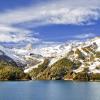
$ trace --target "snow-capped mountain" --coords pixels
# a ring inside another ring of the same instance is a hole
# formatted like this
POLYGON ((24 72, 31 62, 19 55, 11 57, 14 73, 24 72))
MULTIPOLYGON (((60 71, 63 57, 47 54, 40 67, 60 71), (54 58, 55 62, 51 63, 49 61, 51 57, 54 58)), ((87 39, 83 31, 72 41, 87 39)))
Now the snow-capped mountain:
POLYGON ((96 73, 100 73, 100 37, 95 37, 97 38, 90 39, 84 42, 80 41, 74 41, 61 44, 60 44, 56 46, 45 47, 39 48, 32 48, 32 45, 30 44, 24 48, 16 49, 17 48, 8 49, 10 48, 5 48, 1 46, 0 45, 0 50, 3 51, 3 52, 0 52, 1 55, 4 52, 4 53, 11 58, 16 62, 17 62, 17 64, 20 62, 24 64, 25 64, 25 72, 29 72, 30 71, 34 68, 37 68, 38 66, 38 65, 42 64, 45 58, 48 58, 50 60, 49 67, 59 60, 66 57, 72 61, 81 63, 80 67, 78 69, 74 70, 73 71, 77 73, 82 71, 83 69, 84 71, 84 68, 88 67, 90 72, 96 73))
POLYGON ((67 54, 69 55, 67 55, 70 60, 75 61, 79 61, 81 64, 81 66, 77 69, 73 71, 77 73, 83 71, 85 67, 86 68, 89 68, 89 72, 96 73, 100 73, 100 38, 98 37, 95 38, 90 40, 88 40, 85 42, 84 42, 80 45, 76 47, 72 48, 72 50, 67 54))
POLYGON ((99 66, 100 68, 100 37, 95 37, 97 38, 90 39, 84 42, 79 41, 75 41, 67 43, 56 45, 58 46, 50 47, 46 47, 38 49, 33 49, 32 52, 35 52, 33 53, 41 55, 45 58, 49 58, 50 60, 49 66, 53 65, 56 62, 60 59, 64 58, 65 57, 66 57, 72 61, 80 62, 81 64, 81 66, 77 69, 73 71, 77 73, 82 71, 83 70, 85 69, 83 68, 89 67, 90 72, 96 73, 100 73, 99 66))

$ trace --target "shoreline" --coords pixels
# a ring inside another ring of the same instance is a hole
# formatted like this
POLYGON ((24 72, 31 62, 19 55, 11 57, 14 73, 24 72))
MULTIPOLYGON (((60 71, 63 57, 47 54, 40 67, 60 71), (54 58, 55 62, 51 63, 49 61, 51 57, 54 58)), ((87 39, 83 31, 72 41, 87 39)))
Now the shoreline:
POLYGON ((88 81, 82 80, 76 80, 68 79, 70 80, 66 79, 64 80, 0 80, 0 82, 17 82, 15 81, 19 82, 24 81, 22 82, 27 81, 27 82, 30 81, 65 81, 68 82, 66 81, 79 82, 100 82, 100 80, 94 80, 96 81, 92 80, 88 81))

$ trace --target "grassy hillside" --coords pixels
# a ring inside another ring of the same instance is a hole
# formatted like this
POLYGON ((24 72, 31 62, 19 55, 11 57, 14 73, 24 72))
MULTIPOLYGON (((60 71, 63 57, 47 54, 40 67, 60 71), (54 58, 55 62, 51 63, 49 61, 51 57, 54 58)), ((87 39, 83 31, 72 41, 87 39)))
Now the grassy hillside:
POLYGON ((39 80, 52 80, 63 79, 66 74, 73 69, 73 68, 75 64, 66 58, 64 58, 60 60, 55 63, 50 67, 47 67, 49 65, 45 63, 42 64, 45 66, 46 66, 45 68, 41 65, 40 64, 39 68, 37 68, 33 69, 30 73, 33 78, 39 80), (41 66, 43 67, 40 67, 41 66), (42 70, 43 69, 45 70, 42 70))
POLYGON ((0 80, 29 80, 30 79, 29 75, 25 74, 23 70, 24 69, 19 68, 14 61, 10 58, 6 56, 1 56, 0 59, 0 80))

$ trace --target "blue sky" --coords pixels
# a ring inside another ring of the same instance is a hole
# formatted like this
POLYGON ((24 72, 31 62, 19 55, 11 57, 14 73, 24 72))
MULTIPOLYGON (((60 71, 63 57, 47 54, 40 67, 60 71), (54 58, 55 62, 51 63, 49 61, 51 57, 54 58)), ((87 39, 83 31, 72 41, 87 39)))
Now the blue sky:
POLYGON ((19 45, 25 45, 29 43, 32 43, 34 47, 35 46, 39 44, 56 44, 62 42, 64 42, 70 40, 84 40, 90 38, 97 37, 95 36, 100 36, 100 27, 99 29, 100 23, 100 1, 98 0, 93 0, 89 1, 85 0, 76 0, 76 2, 73 2, 73 0, 0 0, 0 43, 3 44, 10 45, 14 44, 19 45))

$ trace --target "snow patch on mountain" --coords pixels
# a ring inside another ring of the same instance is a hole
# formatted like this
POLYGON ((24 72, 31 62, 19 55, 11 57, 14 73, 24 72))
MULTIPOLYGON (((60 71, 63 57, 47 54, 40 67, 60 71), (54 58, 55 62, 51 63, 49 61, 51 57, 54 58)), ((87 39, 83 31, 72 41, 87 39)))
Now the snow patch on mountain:
MULTIPOLYGON (((5 48, 1 46, 0 45, 0 50, 4 52, 7 56, 11 57, 12 59, 18 63, 19 62, 25 63, 26 64, 25 68, 25 72, 29 72, 30 71, 34 68, 37 68, 38 66, 38 65, 42 64, 45 58, 49 58, 50 60, 49 67, 59 60, 65 57, 66 57, 72 61, 79 61, 81 64, 81 66, 77 69, 73 71, 77 73, 83 71, 84 69, 84 68, 88 67, 90 72, 96 73, 100 73, 100 70, 95 68, 100 67, 100 58, 97 58, 95 52, 100 52, 100 37, 96 37, 96 38, 88 40, 84 42, 80 41, 73 41, 65 43, 59 44, 56 46, 45 47, 37 48, 32 48, 32 45, 30 44, 24 48, 16 49, 17 48, 8 49, 10 48, 5 48), (80 57, 78 56, 83 56, 84 58, 84 59, 80 57)), ((1 55, 3 53, 1 52, 0 52, 1 55)))

